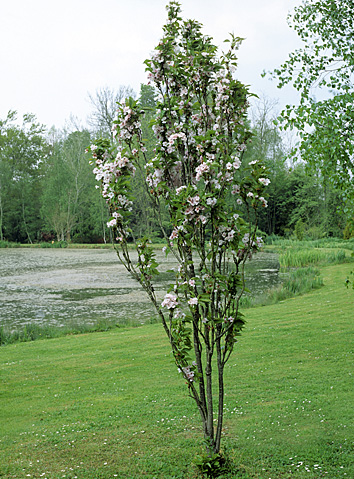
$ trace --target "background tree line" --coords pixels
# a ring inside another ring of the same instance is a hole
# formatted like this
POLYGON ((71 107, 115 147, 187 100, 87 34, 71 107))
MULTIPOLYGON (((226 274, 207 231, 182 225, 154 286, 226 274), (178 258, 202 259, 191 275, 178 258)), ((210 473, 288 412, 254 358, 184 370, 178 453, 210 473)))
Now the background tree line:
MULTIPOLYGON (((130 87, 121 86, 115 91, 104 87, 89 97, 93 108, 88 120, 88 129, 74 124, 63 130, 49 129, 38 123, 34 115, 26 115, 20 120, 15 112, 10 111, 5 119, 0 119, 0 240, 24 243, 32 243, 42 241, 70 241, 78 243, 102 243, 111 241, 110 232, 106 226, 109 216, 106 205, 95 186, 95 180, 86 150, 94 138, 110 136, 117 103, 128 96, 136 96, 130 87)), ((293 234, 315 238, 326 236, 349 236, 353 233, 347 217, 340 209, 342 198, 331 182, 319 171, 314 170, 310 173, 303 162, 290 163, 287 159, 290 147, 273 122, 276 116, 274 102, 262 98, 254 104, 249 120, 254 134, 253 140, 242 160, 247 163, 258 158, 266 159, 271 181, 268 190, 268 208, 264 208, 259 220, 259 229, 269 235, 289 236, 293 234)), ((133 234, 138 237, 149 233, 157 242, 160 237, 160 229, 154 216, 142 178, 143 164, 137 171, 134 186, 136 200, 132 214, 133 234)), ((152 158, 154 148, 150 124, 155 106, 155 93, 150 86, 140 85, 139 102, 145 113, 143 128, 145 143, 152 158)))

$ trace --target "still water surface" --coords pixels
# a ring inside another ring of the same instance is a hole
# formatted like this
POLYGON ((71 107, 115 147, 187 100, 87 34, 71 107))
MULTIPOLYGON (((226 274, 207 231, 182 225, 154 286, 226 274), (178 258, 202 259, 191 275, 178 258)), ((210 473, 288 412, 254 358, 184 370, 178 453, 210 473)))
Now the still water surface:
MULTIPOLYGON (((102 318, 119 322, 128 319, 142 323, 156 314, 146 295, 118 261, 116 254, 113 250, 55 249, 20 249, 0 249, 0 325, 13 330, 23 328, 25 324, 34 322, 56 326, 62 326, 71 323, 81 323, 92 324, 102 318)), ((249 287, 257 293, 261 292, 280 283, 279 272, 279 264, 274 254, 257 254, 249 265, 249 287)), ((156 257, 161 263, 160 271, 164 272, 176 266, 172 254, 167 258, 159 250, 156 257)), ((168 286, 168 275, 164 274, 157 287, 158 295, 162 298, 168 286)))

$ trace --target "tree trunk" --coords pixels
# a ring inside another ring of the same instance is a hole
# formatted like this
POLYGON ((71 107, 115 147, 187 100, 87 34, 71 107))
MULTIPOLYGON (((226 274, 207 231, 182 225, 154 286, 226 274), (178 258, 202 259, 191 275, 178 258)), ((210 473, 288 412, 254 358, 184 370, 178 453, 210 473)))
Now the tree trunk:
POLYGON ((220 337, 216 342, 217 357, 218 377, 218 390, 219 396, 218 413, 216 435, 215 439, 214 452, 219 454, 220 449, 221 437, 223 421, 224 393, 224 367, 221 346, 220 337))
POLYGON ((33 245, 28 229, 26 219, 24 203, 23 197, 22 199, 22 208, 23 222, 24 224, 27 237, 31 245, 32 243, 33 245))
MULTIPOLYGON (((4 241, 3 230, 3 207, 1 193, 0 196, 0 240, 3 241, 4 241)), ((1 187, 0 185, 0 189, 1 191, 1 187)))

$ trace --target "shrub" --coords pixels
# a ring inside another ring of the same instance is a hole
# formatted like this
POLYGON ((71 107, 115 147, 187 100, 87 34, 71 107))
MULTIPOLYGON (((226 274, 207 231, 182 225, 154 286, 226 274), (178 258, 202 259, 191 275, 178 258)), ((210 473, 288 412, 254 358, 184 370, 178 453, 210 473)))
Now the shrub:
POLYGON ((301 241, 302 241, 304 237, 305 227, 304 223, 303 223, 302 219, 300 219, 296 222, 295 226, 295 230, 294 230, 296 238, 301 241))

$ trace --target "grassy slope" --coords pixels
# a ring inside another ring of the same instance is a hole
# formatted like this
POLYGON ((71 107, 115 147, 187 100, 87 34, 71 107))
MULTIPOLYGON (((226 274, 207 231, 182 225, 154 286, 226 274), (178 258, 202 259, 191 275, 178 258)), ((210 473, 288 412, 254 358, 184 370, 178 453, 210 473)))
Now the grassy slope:
MULTIPOLYGON (((199 419, 192 400, 187 397, 185 387, 173 365, 170 352, 160 325, 17 344, 0 348, 0 477, 17 478, 31 477, 96 479, 101 478, 197 478, 197 471, 191 463, 196 453, 201 450, 201 435, 199 419)), ((321 290, 274 305, 246 311, 248 325, 227 367, 227 391, 225 411, 225 444, 238 470, 226 477, 261 479, 318 478, 354 478, 354 423, 352 411, 354 399, 353 369, 354 333, 354 291, 344 288, 344 279, 353 265, 337 265, 322 269, 325 285, 321 290)))

